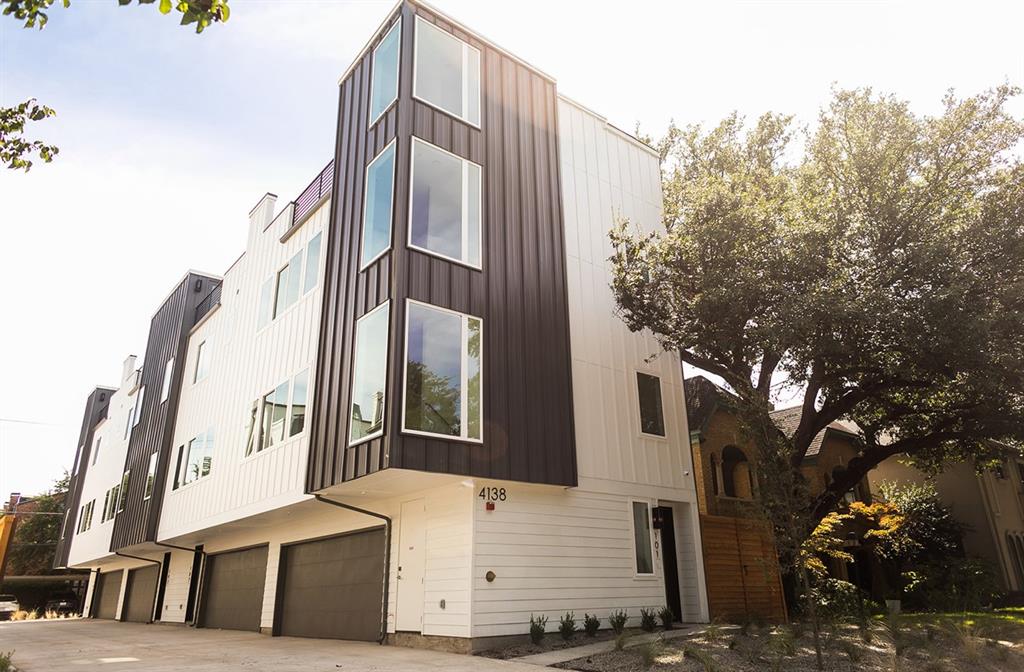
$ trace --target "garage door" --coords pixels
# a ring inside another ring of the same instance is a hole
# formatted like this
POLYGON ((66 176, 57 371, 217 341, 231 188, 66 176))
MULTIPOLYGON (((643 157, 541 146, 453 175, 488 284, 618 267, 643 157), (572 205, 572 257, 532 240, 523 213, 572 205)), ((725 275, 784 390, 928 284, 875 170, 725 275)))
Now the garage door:
POLYGON ((151 565, 141 568, 129 570, 128 583, 123 610, 124 620, 131 622, 148 623, 152 620, 153 607, 160 566, 151 565))
POLYGON ((117 571, 99 574, 94 589, 96 593, 92 603, 95 608, 94 617, 104 619, 115 619, 123 576, 123 569, 117 571))
POLYGON ((208 556, 203 581, 203 593, 200 622, 203 627, 242 630, 259 630, 262 610, 268 551, 267 545, 260 547, 208 556))
POLYGON ((384 545, 384 531, 382 527, 331 538, 283 547, 282 560, 283 590, 279 600, 279 634, 294 636, 375 641, 380 634, 384 545))

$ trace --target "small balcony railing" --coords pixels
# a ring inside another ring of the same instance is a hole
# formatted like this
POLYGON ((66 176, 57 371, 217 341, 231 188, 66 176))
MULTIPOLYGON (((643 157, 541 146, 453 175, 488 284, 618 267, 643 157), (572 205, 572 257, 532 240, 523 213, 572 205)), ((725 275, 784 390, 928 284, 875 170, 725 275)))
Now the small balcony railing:
POLYGON ((296 199, 293 214, 293 224, 302 220, 320 203, 322 199, 330 194, 332 187, 334 161, 333 158, 318 175, 296 199))
POLYGON ((211 290, 197 305, 195 309, 194 324, 198 324, 200 320, 216 306, 220 303, 222 288, 222 283, 217 283, 211 290))

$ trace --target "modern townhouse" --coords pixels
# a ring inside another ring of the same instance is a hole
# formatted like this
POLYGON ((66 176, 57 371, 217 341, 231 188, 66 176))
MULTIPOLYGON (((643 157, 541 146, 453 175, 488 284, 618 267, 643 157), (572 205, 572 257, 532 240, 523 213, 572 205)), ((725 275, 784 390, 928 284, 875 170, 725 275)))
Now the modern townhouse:
POLYGON ((637 624, 641 608, 670 607, 681 621, 708 619, 697 505, 680 363, 645 333, 632 334, 616 316, 610 284, 608 231, 619 216, 648 231, 660 225, 661 192, 658 154, 591 111, 559 94, 553 78, 421 2, 404 1, 393 10, 340 80, 337 137, 333 160, 302 195, 281 209, 269 193, 251 211, 246 252, 221 278, 190 272, 155 316, 141 374, 115 391, 99 387, 90 399, 80 453, 88 456, 93 438, 103 436, 99 467, 80 459, 73 481, 75 507, 97 500, 92 528, 77 532, 82 510, 69 518, 58 562, 95 569, 87 607, 92 616, 186 623, 286 635, 371 640, 474 650, 500 637, 527 633, 530 615, 597 614, 606 628, 610 612, 623 608, 637 624), (96 528, 107 489, 117 488, 113 522, 96 528), (106 435, 124 423, 134 427, 130 434, 106 435))

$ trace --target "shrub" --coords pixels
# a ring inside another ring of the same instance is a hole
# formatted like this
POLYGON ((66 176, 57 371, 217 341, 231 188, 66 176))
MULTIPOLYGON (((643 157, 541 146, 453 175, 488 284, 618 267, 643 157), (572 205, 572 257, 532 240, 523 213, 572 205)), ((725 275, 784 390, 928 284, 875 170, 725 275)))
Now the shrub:
POLYGON ((856 664, 862 659, 863 653, 860 647, 854 642, 846 640, 841 640, 839 645, 842 650, 847 656, 849 658, 850 662, 856 664))
POLYGON ((704 629, 703 638, 710 643, 718 642, 723 637, 723 629, 720 621, 716 618, 706 625, 704 629))
POLYGON ((571 640, 577 630, 574 613, 572 612, 567 612, 560 620, 559 631, 563 640, 567 641, 571 640))
POLYGON ((814 597, 817 603, 817 612, 820 619, 825 622, 832 622, 860 620, 862 616, 863 595, 860 594, 860 588, 849 582, 829 577, 814 589, 814 597))
POLYGON ((783 627, 778 627, 770 638, 768 646, 769 650, 779 656, 793 656, 796 652, 796 641, 790 629, 783 627))
POLYGON ((641 608, 641 627, 644 631, 653 632, 656 628, 657 622, 654 610, 649 610, 645 608, 641 608))
POLYGON ((609 623, 611 628, 617 635, 622 633, 628 620, 627 612, 623 610, 618 610, 609 615, 609 623))
POLYGON ((948 628, 953 640, 966 659, 972 662, 977 661, 980 657, 980 647, 981 641, 977 631, 969 622, 963 621, 958 623, 954 621, 949 623, 948 628))
POLYGON ((657 658, 661 653, 663 649, 663 641, 660 636, 645 643, 639 647, 639 650, 644 666, 649 668, 655 663, 657 658))
POLYGON ((548 617, 545 615, 536 616, 531 615, 530 620, 530 639, 535 644, 540 644, 542 641, 545 634, 548 617))
POLYGON ((700 663, 705 672, 716 672, 717 666, 711 655, 707 652, 692 646, 686 646, 683 650, 684 658, 688 657, 693 659, 700 663))
POLYGON ((627 634, 623 633, 619 633, 615 639, 614 647, 616 651, 620 651, 624 649, 625 645, 629 638, 627 634))
POLYGON ((592 615, 585 613, 584 624, 584 628, 585 632, 588 637, 595 637, 600 627, 600 621, 596 615, 592 615))
POLYGON ((0 652, 0 672, 11 672, 13 669, 12 659, 14 652, 13 650, 8 652, 0 652))
POLYGON ((670 608, 666 606, 659 611, 658 616, 665 630, 671 630, 675 619, 674 613, 670 608))

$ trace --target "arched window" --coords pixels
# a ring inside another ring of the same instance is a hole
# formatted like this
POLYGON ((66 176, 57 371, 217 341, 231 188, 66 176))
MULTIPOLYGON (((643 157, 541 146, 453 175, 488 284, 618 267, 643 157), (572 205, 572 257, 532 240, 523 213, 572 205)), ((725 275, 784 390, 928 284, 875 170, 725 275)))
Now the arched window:
POLYGON ((749 463, 745 454, 739 449, 734 446, 727 446, 722 452, 722 475, 724 494, 729 497, 749 499, 753 497, 752 476, 749 463))
POLYGON ((716 497, 719 493, 718 470, 718 461, 715 455, 713 453, 710 457, 712 491, 716 497))

